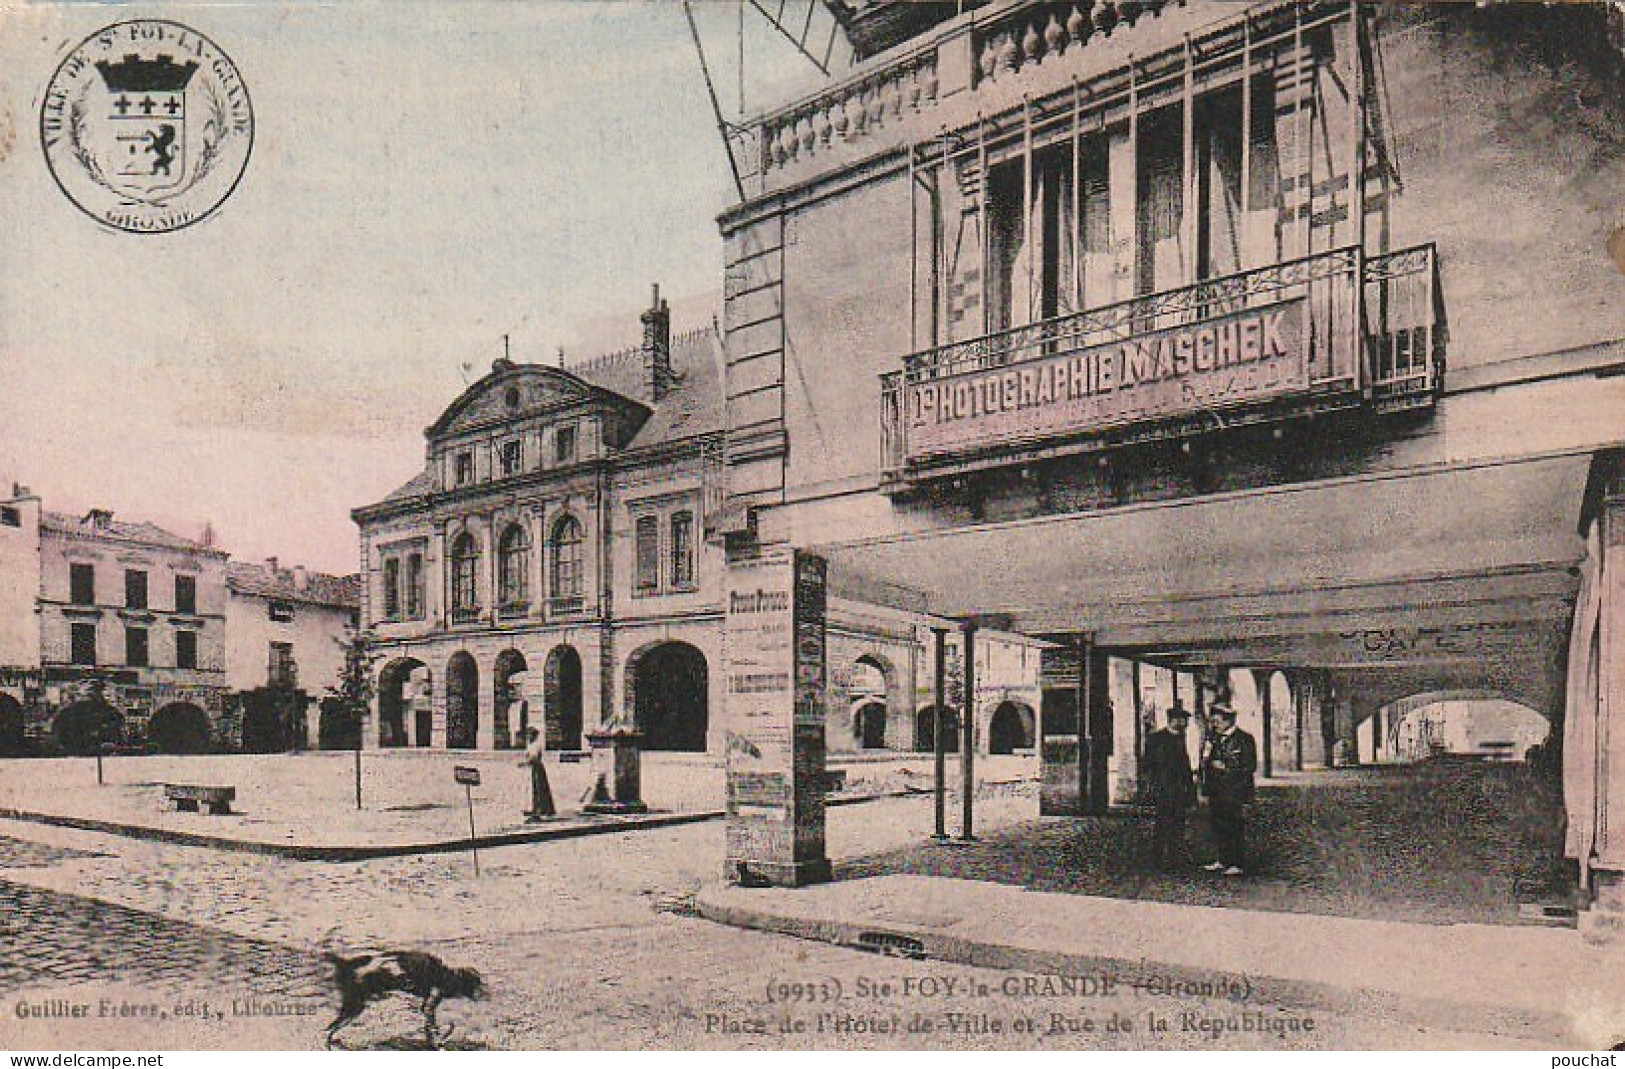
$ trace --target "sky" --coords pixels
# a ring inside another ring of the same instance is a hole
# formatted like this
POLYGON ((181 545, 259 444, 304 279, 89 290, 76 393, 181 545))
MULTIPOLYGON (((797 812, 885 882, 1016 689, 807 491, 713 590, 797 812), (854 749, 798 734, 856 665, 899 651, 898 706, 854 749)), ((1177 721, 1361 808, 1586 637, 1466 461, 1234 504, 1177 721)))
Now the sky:
MULTIPOLYGON (((274 557, 337 573, 356 570, 357 540, 349 510, 378 499, 422 468, 424 428, 501 354, 505 333, 517 362, 580 359, 635 343, 652 282, 670 299, 676 329, 706 325, 719 310, 723 252, 715 220, 735 195, 682 7, 674 2, 417 2, 253 5, 34 3, 0 0, 0 479, 27 484, 50 509, 74 513, 98 506, 196 538, 206 522, 236 559, 274 557), (239 187, 209 219, 175 232, 150 236, 112 231, 81 213, 54 184, 39 144, 39 104, 56 65, 86 37, 116 20, 174 18, 208 37, 233 60, 251 96, 256 127, 252 154, 239 187)), ((739 107, 735 5, 698 4, 702 37, 730 113, 739 107)), ((801 76, 800 60, 753 19, 746 37, 746 99, 801 76)))

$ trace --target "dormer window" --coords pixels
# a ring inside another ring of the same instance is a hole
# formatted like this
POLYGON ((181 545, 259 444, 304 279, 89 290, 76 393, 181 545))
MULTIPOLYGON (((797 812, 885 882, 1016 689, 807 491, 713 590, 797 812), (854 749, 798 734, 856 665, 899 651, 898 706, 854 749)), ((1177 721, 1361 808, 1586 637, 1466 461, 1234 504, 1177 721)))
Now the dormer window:
POLYGON ((472 484, 474 477, 474 459, 472 451, 464 450, 456 454, 454 458, 454 484, 459 487, 472 484))

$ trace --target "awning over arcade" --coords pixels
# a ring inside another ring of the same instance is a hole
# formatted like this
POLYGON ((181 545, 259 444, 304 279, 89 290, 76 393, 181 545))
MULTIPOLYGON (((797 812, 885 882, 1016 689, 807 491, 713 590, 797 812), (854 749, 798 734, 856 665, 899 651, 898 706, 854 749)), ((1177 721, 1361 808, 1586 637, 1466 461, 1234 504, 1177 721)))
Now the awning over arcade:
POLYGON ((1097 644, 1174 665, 1219 664, 1373 670, 1394 698, 1423 689, 1487 688, 1510 692, 1553 711, 1583 545, 1576 532, 1590 465, 1589 453, 1417 469, 1065 516, 827 545, 833 583, 867 589, 900 586, 918 593, 932 613, 948 617, 1005 616, 1011 629, 1034 635, 1091 634, 1097 644))

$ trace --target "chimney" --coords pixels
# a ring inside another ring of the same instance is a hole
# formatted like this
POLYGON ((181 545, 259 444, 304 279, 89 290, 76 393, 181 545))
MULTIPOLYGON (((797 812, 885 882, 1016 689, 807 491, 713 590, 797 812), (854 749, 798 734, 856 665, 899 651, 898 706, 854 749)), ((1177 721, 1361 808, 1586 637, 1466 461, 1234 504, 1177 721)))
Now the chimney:
POLYGON ((643 329, 643 355, 650 391, 654 401, 659 402, 669 393, 677 380, 671 365, 671 337, 669 308, 659 294, 659 286, 655 284, 652 290, 651 307, 640 316, 643 329))
POLYGON ((302 592, 308 590, 309 584, 309 575, 307 569, 304 565, 300 564, 293 567, 293 581, 295 590, 302 592))
POLYGON ((274 576, 279 572, 279 561, 277 557, 274 556, 265 558, 264 564, 274 576))
POLYGON ((96 530, 106 530, 111 525, 113 514, 112 510, 93 508, 87 512, 83 520, 84 524, 96 530))

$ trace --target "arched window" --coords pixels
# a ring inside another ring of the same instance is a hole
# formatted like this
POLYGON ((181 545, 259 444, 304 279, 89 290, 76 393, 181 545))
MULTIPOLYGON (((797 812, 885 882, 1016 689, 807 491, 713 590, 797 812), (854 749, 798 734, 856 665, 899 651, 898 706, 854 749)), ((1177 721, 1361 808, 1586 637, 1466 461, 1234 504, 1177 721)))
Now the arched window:
POLYGON ((694 585, 694 563, 693 514, 688 511, 680 511, 673 514, 670 521, 670 584, 676 588, 685 588, 694 585))
POLYGON ((550 595, 555 599, 581 599, 583 591, 582 545, 583 539, 581 523, 574 517, 566 514, 555 523, 550 541, 551 551, 550 595))
POLYGON ((451 554, 452 572, 452 611, 454 620, 469 620, 477 616, 479 609, 479 597, 478 580, 480 557, 478 546, 472 534, 465 532, 454 541, 451 554))
POLYGON ((499 608, 521 610, 528 606, 529 594, 528 584, 530 549, 528 535, 522 524, 514 523, 505 530, 499 542, 498 575, 499 608))

